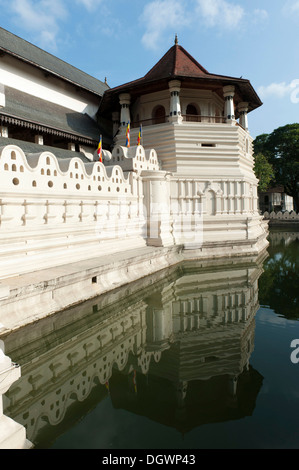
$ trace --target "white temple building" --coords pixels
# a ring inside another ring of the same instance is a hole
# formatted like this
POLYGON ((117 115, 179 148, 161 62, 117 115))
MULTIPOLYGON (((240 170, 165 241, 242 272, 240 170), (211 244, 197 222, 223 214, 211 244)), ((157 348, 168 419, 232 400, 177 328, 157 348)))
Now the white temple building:
POLYGON ((153 68, 141 79, 113 88, 90 76, 5 30, 0 28, 0 285, 0 322, 9 330, 109 290, 186 259, 202 259, 241 256, 259 256, 267 247, 267 228, 258 211, 257 181, 253 169, 252 139, 248 127, 248 115, 262 104, 248 80, 209 73, 177 41, 153 68), (103 162, 98 161, 97 147, 101 135, 103 140, 103 162), (126 146, 126 131, 130 123, 130 147, 126 146), (137 145, 137 136, 142 127, 141 145, 137 145))

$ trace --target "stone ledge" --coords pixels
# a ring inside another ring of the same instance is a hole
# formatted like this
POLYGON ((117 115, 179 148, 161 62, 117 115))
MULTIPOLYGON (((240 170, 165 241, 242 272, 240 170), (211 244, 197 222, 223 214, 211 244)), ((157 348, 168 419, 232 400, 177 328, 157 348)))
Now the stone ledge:
POLYGON ((10 293, 10 289, 9 286, 4 285, 0 283, 0 301, 4 299, 6 299, 8 298, 10 293))
POLYGON ((4 279, 0 281, 10 289, 9 297, 0 301, 1 312, 0 319, 2 326, 1 332, 2 336, 14 330, 76 304, 80 303, 169 267, 183 261, 183 257, 181 253, 181 247, 177 246, 169 248, 158 248, 146 247, 101 257, 88 259, 83 261, 30 273, 15 277, 4 279))
POLYGON ((0 300, 0 307, 1 337, 12 331, 70 307, 94 298, 128 284, 141 279, 187 260, 205 261, 210 260, 219 261, 224 258, 237 259, 244 256, 248 259, 259 255, 266 251, 268 244, 265 233, 254 239, 248 240, 235 240, 230 242, 210 243, 194 250, 184 250, 181 245, 169 247, 144 247, 101 256, 59 266, 1 280, 2 285, 7 287, 10 292, 8 297, 0 300))

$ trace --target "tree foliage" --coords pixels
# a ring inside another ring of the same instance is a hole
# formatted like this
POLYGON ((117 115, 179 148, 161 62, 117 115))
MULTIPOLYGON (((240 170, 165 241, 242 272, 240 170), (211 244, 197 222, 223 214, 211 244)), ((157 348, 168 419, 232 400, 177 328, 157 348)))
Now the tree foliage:
POLYGON ((298 268, 299 252, 299 238, 288 244, 283 239, 279 245, 269 247, 269 252, 270 256, 264 264, 264 271, 259 280, 259 296, 260 304, 268 306, 274 310, 278 314, 292 320, 299 320, 299 291, 297 288, 299 281, 299 272, 298 268))
POLYGON ((274 171, 273 167, 268 161, 266 157, 261 153, 259 153, 254 156, 255 161, 254 168, 254 170, 255 174, 259 180, 259 190, 262 192, 267 191, 268 187, 269 189, 270 184, 274 177, 274 171))
POLYGON ((274 179, 276 185, 283 185, 286 193, 294 198, 295 210, 299 210, 298 190, 299 172, 299 123, 291 124, 275 129, 271 134, 263 134, 257 137, 254 142, 254 151, 255 155, 262 153, 273 167, 275 176, 274 179))

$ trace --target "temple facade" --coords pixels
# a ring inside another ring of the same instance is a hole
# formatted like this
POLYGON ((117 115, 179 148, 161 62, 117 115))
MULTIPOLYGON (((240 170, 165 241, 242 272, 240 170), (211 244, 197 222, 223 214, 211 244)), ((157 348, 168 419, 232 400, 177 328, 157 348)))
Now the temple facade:
POLYGON ((41 311, 46 315, 186 259, 203 259, 239 256, 259 256, 267 247, 267 226, 258 211, 257 180, 253 171, 252 139, 248 127, 248 115, 262 104, 248 80, 209 73, 176 41, 155 66, 141 79, 113 88, 0 28, 0 121, 1 125, 0 148, 0 286, 1 324, 10 329, 33 320, 41 311), (98 158, 97 147, 102 137, 102 162, 98 158), (130 145, 125 144, 129 128, 130 145), (34 290, 32 272, 36 277, 34 290))

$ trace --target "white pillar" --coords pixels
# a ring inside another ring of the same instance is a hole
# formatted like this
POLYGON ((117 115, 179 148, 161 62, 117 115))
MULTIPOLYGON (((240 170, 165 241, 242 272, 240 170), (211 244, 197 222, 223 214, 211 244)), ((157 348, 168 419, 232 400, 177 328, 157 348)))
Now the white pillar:
POLYGON ((8 138, 8 128, 4 126, 0 126, 0 136, 7 138, 8 138))
POLYGON ((73 151, 75 151, 76 150, 75 145, 74 143, 68 143, 68 150, 73 151))
POLYGON ((234 99, 235 91, 235 87, 233 86, 227 86, 223 87, 223 92, 225 100, 225 116, 228 121, 233 121, 235 120, 234 99))
POLYGON ((147 221, 147 245, 154 246, 172 246, 174 243, 172 233, 170 209, 170 178, 167 172, 161 171, 145 171, 142 178, 144 197, 144 208, 147 221))
POLYGON ((119 100, 121 108, 120 121, 120 126, 123 127, 127 126, 128 122, 130 122, 130 107, 131 99, 130 94, 126 93, 119 96, 119 100))
POLYGON ((5 107, 5 89, 3 84, 0 84, 0 107, 5 107))
POLYGON ((42 135, 35 135, 35 143, 39 145, 43 145, 44 144, 43 137, 42 135))
POLYGON ((179 97, 180 92, 181 82, 177 80, 174 80, 169 82, 170 98, 170 118, 169 118, 171 122, 182 122, 181 110, 180 99, 180 95, 179 97))
POLYGON ((241 102, 243 103, 239 103, 238 108, 240 116, 239 124, 246 130, 248 130, 248 119, 247 115, 248 111, 248 103, 246 102, 241 102))

